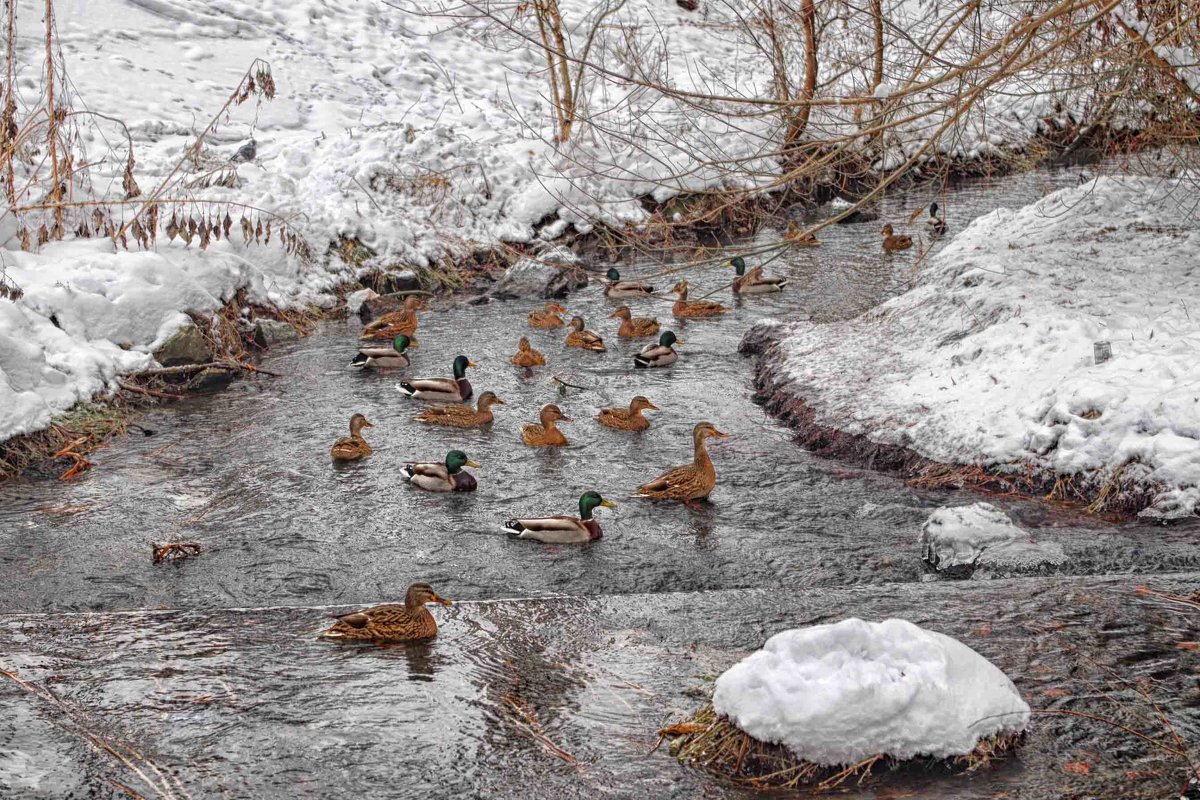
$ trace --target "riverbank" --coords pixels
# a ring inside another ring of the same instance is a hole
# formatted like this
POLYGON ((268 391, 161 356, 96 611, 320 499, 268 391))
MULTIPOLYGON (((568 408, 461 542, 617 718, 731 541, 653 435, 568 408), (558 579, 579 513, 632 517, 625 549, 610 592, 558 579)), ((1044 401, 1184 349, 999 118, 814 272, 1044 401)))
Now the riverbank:
POLYGON ((977 220, 921 264, 912 289, 852 320, 825 325, 761 323, 748 333, 741 349, 760 358, 755 380, 760 399, 799 432, 800 442, 823 453, 897 471, 925 486, 973 485, 1073 501, 1097 512, 1115 512, 1165 520, 1194 516, 1200 497, 1200 344, 1200 319, 1187 304, 1200 290, 1200 239, 1190 221, 1194 187, 1189 179, 1100 178, 1016 210, 1000 209, 977 220))

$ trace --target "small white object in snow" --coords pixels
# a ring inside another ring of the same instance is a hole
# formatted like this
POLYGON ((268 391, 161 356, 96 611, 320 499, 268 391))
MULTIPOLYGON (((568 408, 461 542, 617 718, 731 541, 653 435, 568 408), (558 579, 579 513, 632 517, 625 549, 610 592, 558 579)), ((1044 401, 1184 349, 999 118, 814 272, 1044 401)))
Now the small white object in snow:
POLYGON ((926 755, 941 758, 970 753, 983 737, 1024 730, 1031 712, 1007 676, 978 653, 954 639, 896 618, 877 623, 852 618, 840 622, 784 631, 770 638, 762 649, 744 659, 717 678, 713 700, 714 709, 758 741, 784 745, 798 758, 828 766, 854 763, 881 752, 900 760, 926 755))
POLYGON ((1033 541, 1028 532, 1013 524, 1005 512, 990 504, 982 502, 967 506, 940 508, 933 512, 926 521, 918 538, 924 560, 940 572, 969 574, 977 567, 1028 566, 1060 564, 1065 560, 1065 554, 1058 543, 1040 543, 1033 541))
POLYGON ((377 293, 370 289, 365 288, 354 292, 347 296, 346 303, 347 311, 351 314, 357 314, 367 300, 373 299, 379 296, 377 293))

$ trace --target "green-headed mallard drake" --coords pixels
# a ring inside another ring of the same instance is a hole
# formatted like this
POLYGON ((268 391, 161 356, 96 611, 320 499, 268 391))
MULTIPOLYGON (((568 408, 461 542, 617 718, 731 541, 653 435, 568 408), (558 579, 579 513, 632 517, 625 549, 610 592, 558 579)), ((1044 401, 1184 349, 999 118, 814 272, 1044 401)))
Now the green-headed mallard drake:
POLYGON ((716 316, 726 313, 728 309, 716 301, 702 300, 688 301, 688 282, 684 279, 675 285, 671 291, 679 296, 673 306, 672 312, 675 317, 684 318, 702 318, 716 316))
POLYGON ((795 221, 789 221, 783 238, 796 246, 820 246, 821 242, 812 232, 803 232, 795 221))
POLYGON ((410 367, 410 359, 405 350, 418 348, 418 343, 407 335, 401 334, 394 338, 391 347, 375 346, 363 346, 349 364, 353 366, 379 369, 402 368, 410 367))
POLYGON ((566 416, 556 404, 546 404, 541 410, 539 415, 540 423, 526 425, 522 431, 522 438, 524 445, 532 447, 554 447, 565 446, 570 443, 556 426, 557 421, 572 422, 572 418, 566 416))
POLYGON ((553 329, 560 328, 565 324, 560 315, 567 314, 567 309, 554 302, 547 302, 543 311, 529 311, 528 320, 531 327, 542 329, 553 329))
POLYGON ((650 425, 649 420, 645 418, 642 412, 646 410, 658 410, 656 406, 644 396, 638 395, 633 398, 628 408, 602 408, 597 418, 600 424, 612 428, 621 430, 638 431, 646 430, 650 425))
POLYGON ((646 283, 633 280, 622 280, 617 268, 608 268, 606 275, 606 282, 604 292, 605 296, 609 298, 643 297, 653 293, 654 287, 646 283))
POLYGON ((584 321, 581 316, 576 316, 571 319, 570 326, 571 330, 566 337, 566 346, 584 349, 596 352, 604 352, 606 348, 602 338, 593 332, 586 330, 584 321))
POLYGON ((439 597, 428 583, 415 583, 408 588, 404 604, 387 604, 364 609, 338 617, 334 624, 320 634, 320 638, 339 641, 368 642, 396 642, 426 640, 437 636, 437 623, 425 606, 428 602, 448 606, 453 604, 450 600, 439 597))
POLYGON ((728 438, 728 434, 720 433, 711 422, 700 422, 693 429, 694 458, 692 463, 672 469, 638 488, 637 492, 639 496, 660 500, 676 500, 689 503, 708 497, 716 483, 716 473, 706 448, 705 442, 708 437, 728 438))
POLYGON ((671 330, 662 333, 657 344, 648 345, 633 357, 635 367, 644 368, 666 367, 676 362, 678 357, 672 346, 676 344, 683 344, 671 330))
POLYGON ((529 369, 535 366, 540 366, 545 365, 545 358, 541 352, 532 347, 528 338, 524 336, 519 338, 518 347, 518 352, 511 358, 511 363, 517 366, 529 369))
POLYGON ((579 502, 580 517, 559 516, 525 519, 511 519, 504 523, 503 530, 514 538, 531 539, 550 544, 586 543, 600 539, 602 535, 602 530, 599 524, 593 517, 594 510, 598 507, 616 508, 616 504, 603 498, 596 491, 588 491, 581 496, 579 502))
POLYGON ((888 224, 882 227, 882 246, 885 251, 897 251, 909 249, 913 246, 913 241, 911 237, 906 235, 895 235, 892 225, 888 224))
POLYGON ((401 470, 401 475, 412 485, 420 489, 435 492, 466 492, 475 491, 477 483, 473 475, 463 470, 464 466, 478 468, 480 464, 470 459, 461 450, 450 450, 443 463, 435 462, 409 462, 401 470))
POLYGON ((410 336, 414 335, 418 326, 418 320, 416 312, 424 308, 424 303, 420 298, 411 295, 406 297, 404 301, 403 310, 384 314, 364 327, 361 336, 366 339, 389 339, 401 334, 410 336))
POLYGON ((787 279, 764 276, 762 266, 757 266, 747 271, 745 260, 740 256, 735 256, 729 263, 735 269, 737 276, 733 282, 732 289, 735 294, 753 294, 779 292, 787 283, 787 279))
POLYGON ((452 364, 453 378, 427 378, 402 381, 398 388, 405 395, 420 400, 454 403, 460 403, 472 397, 473 388, 465 376, 466 368, 478 366, 463 355, 458 355, 452 364))
POLYGON ((660 325, 656 319, 650 318, 633 318, 629 306, 620 306, 609 317, 621 320, 618 330, 618 337, 637 338, 652 336, 658 333, 660 329, 660 325))
POLYGON ((938 216, 939 206, 936 201, 929 206, 929 213, 930 219, 926 220, 926 226, 932 238, 939 238, 947 233, 948 229, 948 225, 944 218, 938 216))
POLYGON ((474 408, 467 404, 455 404, 435 406, 424 409, 413 418, 414 420, 437 425, 465 428, 482 428, 492 424, 494 420, 492 406, 505 404, 494 392, 486 391, 480 395, 474 408))
POLYGON ((335 461, 352 461, 361 459, 369 455, 374 451, 361 435, 362 428, 373 427, 362 414, 356 413, 351 417, 349 425, 350 436, 337 439, 331 448, 330 452, 331 458, 335 461))

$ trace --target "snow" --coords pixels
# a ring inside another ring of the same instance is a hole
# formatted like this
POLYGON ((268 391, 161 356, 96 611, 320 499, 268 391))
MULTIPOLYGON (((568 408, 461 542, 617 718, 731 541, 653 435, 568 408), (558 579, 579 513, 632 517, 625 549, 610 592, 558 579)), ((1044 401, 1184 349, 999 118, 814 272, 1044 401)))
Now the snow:
POLYGON ((1042 564, 1053 565, 1065 562, 1065 554, 1058 543, 1034 541, 1028 532, 1016 526, 1002 510, 988 503, 981 502, 966 506, 941 508, 934 511, 924 524, 918 539, 924 560, 941 572, 988 567, 1036 566, 1042 564))
POLYGON ((833 324, 788 323, 780 345, 794 389, 816 413, 814 422, 879 442, 904 446, 938 462, 1023 470, 1032 467, 1099 486, 1111 479, 1133 484, 1150 494, 1149 518, 1176 518, 1194 514, 1200 499, 1200 316, 1193 298, 1200 297, 1200 232, 1193 223, 1194 175, 1173 180, 1105 178, 1054 193, 1022 209, 1000 209, 980 218, 925 260, 913 288, 853 320, 833 324), (1103 339, 1112 342, 1112 359, 1096 365, 1092 346, 1103 339))
POLYGON ((713 699, 714 709, 757 740, 786 746, 798 758, 824 765, 850 764, 880 753, 902 760, 924 755, 941 758, 970 753, 982 737, 1024 730, 1031 711, 1009 679, 1000 670, 969 647, 951 638, 896 618, 877 623, 851 618, 840 622, 784 631, 770 638, 763 647, 717 678, 713 699))

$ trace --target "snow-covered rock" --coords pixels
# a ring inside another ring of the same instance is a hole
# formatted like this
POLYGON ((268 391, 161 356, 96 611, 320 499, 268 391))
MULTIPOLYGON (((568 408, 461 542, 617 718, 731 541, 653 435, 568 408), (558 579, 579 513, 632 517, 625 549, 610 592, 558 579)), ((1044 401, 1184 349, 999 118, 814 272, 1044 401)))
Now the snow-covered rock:
POLYGON ((941 508, 933 512, 924 524, 918 538, 924 562, 936 572, 948 577, 968 578, 979 568, 1030 568, 1061 564, 1066 560, 1062 547, 1054 542, 1035 542, 1028 532, 1015 525, 1004 511, 990 504, 981 502, 966 506, 941 508))
POLYGON ((1195 514, 1200 497, 1200 318, 1192 299, 1200 296, 1200 231, 1194 223, 1195 175, 1176 179, 1105 178, 1054 193, 1022 209, 1000 209, 978 219, 925 261, 914 288, 852 320, 831 324, 795 323, 775 333, 791 389, 813 413, 812 424, 862 436, 877 444, 903 446, 933 461, 1025 470, 1031 465, 1049 475, 1071 476, 1079 488, 1115 482, 1142 490, 1148 499, 1147 517, 1174 518, 1195 514), (1097 365, 1093 345, 1100 340, 1112 342, 1112 358, 1097 365))
POLYGON ((798 758, 824 765, 851 764, 881 752, 900 760, 925 755, 941 758, 971 753, 981 738, 1025 729, 1031 711, 1007 676, 978 653, 954 639, 896 618, 877 623, 848 619, 840 622, 784 631, 770 638, 763 647, 717 678, 713 699, 713 708, 757 740, 786 746, 798 758))
POLYGON ((361 289, 348 295, 346 299, 346 307, 349 314, 358 314, 362 308, 365 302, 379 297, 378 293, 370 289, 361 289))
POLYGON ((508 268, 488 294, 498 299, 511 298, 551 298, 564 296, 571 291, 588 284, 587 274, 578 266, 580 260, 569 249, 559 246, 545 248, 536 252, 532 258, 522 258, 508 268))

